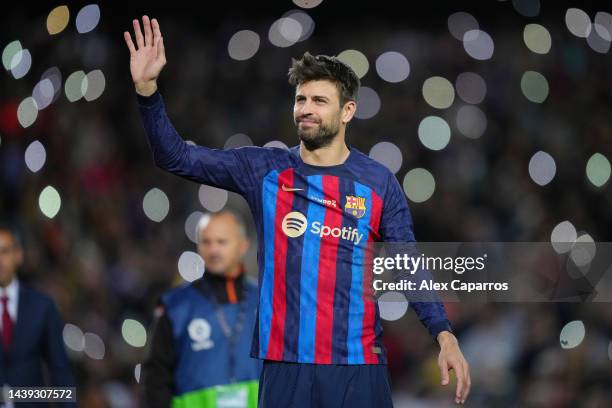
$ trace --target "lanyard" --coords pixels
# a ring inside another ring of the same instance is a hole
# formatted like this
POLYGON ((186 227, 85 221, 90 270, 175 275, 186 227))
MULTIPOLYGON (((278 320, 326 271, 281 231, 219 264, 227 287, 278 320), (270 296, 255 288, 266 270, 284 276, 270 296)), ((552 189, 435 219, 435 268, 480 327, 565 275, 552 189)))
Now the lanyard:
POLYGON ((248 306, 248 286, 243 282, 242 294, 243 292, 242 300, 238 302, 239 309, 233 329, 229 324, 222 309, 221 305, 217 300, 209 285, 206 285, 206 290, 209 295, 209 298, 214 308, 217 319, 224 335, 232 347, 238 336, 241 332, 243 328, 246 315, 246 310, 248 306))

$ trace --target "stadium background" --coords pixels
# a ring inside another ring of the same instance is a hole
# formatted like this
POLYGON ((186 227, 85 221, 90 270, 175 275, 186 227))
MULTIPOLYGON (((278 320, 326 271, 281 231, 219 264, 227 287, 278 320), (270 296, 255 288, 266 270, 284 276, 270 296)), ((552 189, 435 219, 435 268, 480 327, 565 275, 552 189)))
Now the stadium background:
MULTIPOLYGON (((612 191, 609 182, 612 152, 610 43, 612 39, 612 7, 605 2, 516 0, 512 1, 342 2, 327 1, 308 9, 288 0, 150 4, 146 2, 5 3, 2 7, 0 38, 4 67, 0 73, 0 218, 18 222, 28 252, 20 277, 54 297, 66 322, 64 338, 77 371, 79 398, 85 407, 137 407, 139 368, 156 297, 164 290, 202 272, 192 239, 195 221, 201 213, 228 206, 239 211, 252 223, 246 204, 239 196, 179 179, 154 167, 138 114, 123 31, 131 31, 131 20, 144 14, 160 19, 169 61, 158 82, 172 121, 185 139, 210 147, 297 143, 291 114, 293 90, 285 78, 291 59, 305 52, 340 55, 362 76, 358 115, 349 126, 348 142, 391 167, 406 190, 419 241, 610 241, 612 191)), ((612 407, 612 310, 607 303, 573 303, 534 304, 496 303, 468 304, 450 303, 446 306, 472 370, 472 389, 468 407, 612 407), (562 347, 563 338, 574 339, 570 348, 562 347)), ((411 311, 400 320, 384 323, 396 407, 450 407, 453 389, 439 386, 436 347, 411 311)), ((254 237, 246 269, 256 275, 254 237)))

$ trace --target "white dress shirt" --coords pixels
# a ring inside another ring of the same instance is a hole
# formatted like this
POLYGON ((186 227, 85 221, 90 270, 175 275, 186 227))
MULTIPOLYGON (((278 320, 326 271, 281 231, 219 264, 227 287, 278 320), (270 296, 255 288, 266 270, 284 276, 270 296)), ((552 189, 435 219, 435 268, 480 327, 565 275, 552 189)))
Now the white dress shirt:
MULTIPOLYGON (((8 311, 9 315, 14 325, 17 320, 19 287, 19 281, 15 277, 8 286, 4 288, 0 288, 0 299, 5 296, 8 296, 8 303, 7 301, 8 311)), ((2 329, 2 321, 1 317, 4 312, 3 308, 3 304, 0 300, 0 332, 2 329)))

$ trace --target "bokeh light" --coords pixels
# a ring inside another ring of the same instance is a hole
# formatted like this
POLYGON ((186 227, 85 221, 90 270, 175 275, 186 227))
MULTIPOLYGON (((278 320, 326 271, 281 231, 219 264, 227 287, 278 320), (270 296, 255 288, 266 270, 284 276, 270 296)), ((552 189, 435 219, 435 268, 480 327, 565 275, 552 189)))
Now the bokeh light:
POLYGON ((169 211, 169 201, 167 195, 163 191, 158 188, 153 188, 145 194, 143 201, 143 209, 146 216, 151 220, 155 222, 161 222, 167 215, 169 211))
MULTIPOLYGON (((58 67, 51 67, 44 72, 41 76, 41 82, 48 79, 51 83, 53 88, 53 97, 51 103, 55 102, 59 97, 61 93, 62 89, 62 76, 60 71, 58 67)), ((39 110, 43 108, 39 106, 39 110)))
POLYGON ((479 107, 471 105, 464 105, 458 109, 456 119, 457 130, 465 136, 469 138, 476 139, 481 137, 487 129, 487 119, 485 114, 479 107))
POLYGON ((301 26, 301 34, 297 41, 299 42, 303 41, 307 39, 311 36, 314 31, 315 27, 315 22, 308 14, 301 10, 291 10, 287 12, 281 17, 290 18, 298 22, 301 26))
POLYGON ((17 111, 17 117, 20 124, 23 128, 27 128, 33 124, 37 118, 38 114, 38 108, 35 99, 32 97, 26 97, 19 105, 17 111))
POLYGON ((260 38, 258 34, 250 30, 242 30, 235 33, 230 39, 228 45, 228 53, 232 59, 240 61, 248 60, 256 54, 260 45, 260 38))
POLYGON ((190 241, 197 244, 197 238, 196 234, 197 226, 202 217, 206 215, 200 211, 193 211, 187 218, 185 222, 185 227, 184 227, 186 235, 190 241))
POLYGON ((206 185, 201 185, 198 194, 199 200, 203 207, 212 212, 217 212, 223 209, 227 202, 228 198, 228 192, 222 189, 206 185))
POLYGON ((464 36, 466 32, 479 29, 479 25, 476 19, 470 14, 466 12, 456 12, 448 17, 447 22, 448 28, 452 36, 458 40, 463 41, 464 36))
MULTIPOLYGON (((75 102, 83 97, 83 83, 87 83, 86 75, 84 71, 80 70, 74 72, 67 77, 64 88, 67 99, 71 102, 75 102)), ((84 87, 87 88, 87 86, 84 87)))
POLYGON ((36 104, 38 110, 42 110, 49 106, 52 102, 55 94, 55 90, 52 83, 50 79, 46 78, 40 81, 36 84, 32 93, 32 96, 36 104))
POLYGON ((287 150, 289 149, 287 145, 284 143, 280 141, 276 140, 272 140, 264 144, 263 147, 268 147, 279 148, 287 150))
POLYGON ((583 234, 578 237, 575 242, 571 250, 570 256, 575 265, 579 267, 584 267, 591 263, 594 258, 596 254, 596 246, 592 237, 588 234, 583 234))
POLYGON ((367 73, 369 69, 369 63, 367 58, 362 52, 352 49, 343 51, 336 57, 341 61, 350 66, 359 78, 363 78, 367 73))
POLYGON ((274 46, 285 48, 293 45, 299 41, 303 32, 301 23, 297 20, 290 17, 281 17, 272 24, 269 30, 268 35, 269 40, 274 46))
POLYGON ((228 138, 224 145, 224 149, 229 149, 242 147, 247 146, 252 146, 253 143, 249 136, 245 134, 239 133, 235 134, 228 138))
POLYGON ((600 187, 607 183, 610 178, 611 172, 611 165, 609 161, 605 156, 600 153, 594 153, 589 159, 586 166, 586 174, 589 181, 596 187, 600 187))
POLYGON ((85 345, 85 339, 82 330, 77 326, 73 324, 65 324, 62 333, 63 340, 65 345, 71 350, 78 352, 83 352, 85 345))
POLYGON ((11 65, 15 56, 18 55, 24 55, 19 53, 22 51, 22 46, 19 40, 15 40, 6 45, 3 51, 2 56, 2 62, 4 67, 8 72, 12 69, 11 65))
POLYGON ((439 109, 445 109, 451 106, 455 97, 454 89, 452 83, 445 78, 438 76, 434 76, 425 80, 422 89, 422 93, 425 100, 432 107, 439 109))
POLYGON ((81 85, 81 91, 83 96, 86 101, 92 101, 100 97, 104 91, 106 83, 104 73, 100 70, 93 70, 86 75, 83 79, 81 85))
POLYGON ((373 89, 369 87, 365 86, 361 86, 359 89, 356 100, 357 108, 355 113, 355 117, 359 119, 369 119, 375 116, 379 111, 381 107, 381 101, 379 96, 377 92, 373 89))
POLYGON ((178 270, 180 275, 184 280, 188 282, 192 282, 202 277, 204 273, 205 266, 202 257, 197 253, 190 251, 184 251, 179 258, 178 263, 178 270))
POLYGON ((375 160, 384 165, 394 174, 398 172, 402 165, 402 154, 400 149, 394 144, 390 142, 383 141, 375 144, 370 150, 369 157, 375 160))
POLYGON ((466 52, 469 56, 477 60, 487 60, 492 58, 495 49, 493 40, 489 34, 480 30, 470 30, 465 33, 463 39, 463 45, 466 52))
POLYGON ((100 7, 96 4, 91 4, 83 7, 78 13, 76 19, 76 23, 77 31, 82 34, 89 32, 95 29, 98 24, 100 20, 100 7))
POLYGON ((10 64, 11 68, 11 73, 15 79, 19 79, 24 77, 29 71, 31 67, 32 63, 32 58, 29 49, 22 49, 17 52, 13 57, 10 64))
POLYGON ((307 9, 313 8, 321 4, 323 0, 293 0, 293 3, 300 7, 307 9))
POLYGON ((420 121, 418 128, 418 137, 422 144, 428 149, 437 151, 446 147, 450 141, 451 133, 450 127, 446 121, 442 118, 437 116, 429 116, 420 121))
POLYGON ((553 179, 556 173, 556 164, 553 157, 549 153, 542 151, 538 151, 530 159, 528 168, 530 176, 535 183, 541 186, 549 184, 553 179))
POLYGON ((590 32, 587 37, 587 43, 593 51, 603 54, 607 53, 610 50, 612 37, 610 33, 607 28, 600 24, 594 23, 590 32))
POLYGON ((545 101, 549 92, 549 86, 547 80, 541 73, 534 71, 526 71, 521 78, 521 89, 525 97, 530 101, 536 103, 541 103, 545 101))
POLYGON ((69 21, 70 13, 68 7, 64 5, 55 8, 51 11, 47 17, 46 25, 48 33, 51 35, 57 34, 63 31, 67 26, 69 21))
POLYGON ((40 141, 35 140, 26 148, 25 155, 25 162, 30 171, 35 173, 39 171, 44 165, 46 160, 46 151, 44 147, 40 141))
POLYGON ((403 183, 403 188, 406 195, 410 200, 416 203, 420 203, 429 199, 433 194, 435 190, 435 180, 432 174, 427 170, 423 168, 416 168, 409 171, 404 178, 403 183))
POLYGON ((406 313, 408 309, 408 302, 406 298, 402 293, 394 291, 384 292, 379 298, 377 302, 381 318, 388 321, 394 321, 403 317, 406 313))
POLYGON ((583 340, 585 336, 585 327, 583 322, 579 320, 568 322, 562 329, 560 335, 560 344, 563 349, 571 349, 577 347, 583 340))
POLYGON ((523 33, 523 39, 528 49, 535 53, 542 54, 546 54, 550 51, 552 43, 551 35, 547 29, 541 25, 537 24, 529 24, 525 26, 523 33))
POLYGON ((139 363, 135 365, 134 370, 134 377, 137 383, 140 383, 141 373, 142 369, 140 368, 142 367, 141 363, 139 363))
POLYGON ((56 189, 51 186, 46 186, 42 191, 39 196, 39 207, 42 213, 47 217, 52 219, 56 216, 59 211, 61 207, 61 199, 60 195, 56 189))
POLYGON ((572 34, 578 37, 584 38, 588 37, 592 29, 592 26, 590 18, 587 13, 580 9, 576 8, 569 8, 565 15, 565 22, 568 29, 572 34))
POLYGON ((457 94, 464 102, 472 104, 480 104, 484 99, 487 92, 487 88, 485 80, 478 74, 471 72, 465 72, 458 75, 455 84, 457 94))
POLYGON ((574 244, 577 238, 577 233, 576 229, 573 224, 569 221, 565 220, 555 226, 551 234, 551 243, 555 251, 560 254, 570 251, 574 244))
POLYGON ((409 76, 410 70, 410 65, 406 57, 398 52, 390 51, 382 54, 376 59, 376 70, 379 76, 384 80, 391 83, 397 83, 403 81, 409 76))
POLYGON ((594 20, 594 24, 601 26, 602 29, 607 32, 602 32, 602 36, 610 41, 612 34, 612 14, 605 12, 600 12, 596 13, 594 20))
POLYGON ((91 358, 96 360, 100 360, 104 358, 105 354, 105 346, 103 340, 98 335, 93 333, 87 332, 84 336, 85 343, 84 347, 84 351, 87 356, 91 358))
POLYGON ((146 343, 147 335, 146 330, 142 323, 136 320, 132 319, 125 319, 122 324, 121 330, 122 336, 125 342, 133 347, 144 347, 146 343))

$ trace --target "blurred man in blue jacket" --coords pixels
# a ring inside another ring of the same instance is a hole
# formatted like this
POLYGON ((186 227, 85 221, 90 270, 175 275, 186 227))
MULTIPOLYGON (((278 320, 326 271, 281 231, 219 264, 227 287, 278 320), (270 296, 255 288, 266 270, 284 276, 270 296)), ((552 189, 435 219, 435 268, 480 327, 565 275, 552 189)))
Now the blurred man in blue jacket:
POLYGON ((251 339, 255 322, 258 293, 256 283, 245 276, 242 260, 249 247, 244 224, 234 212, 226 211, 202 217, 197 227, 198 251, 205 261, 206 271, 203 277, 189 284, 183 285, 164 294, 156 311, 153 333, 146 360, 143 365, 143 379, 145 400, 148 407, 236 407, 253 408, 257 405, 258 383, 262 362, 249 356, 251 339))
MULTIPOLYGON (((13 228, 7 224, 0 223, 0 386, 5 385, 13 387, 74 387, 74 380, 62 338, 63 322, 55 305, 51 298, 19 281, 16 273, 23 261, 24 255, 17 234, 13 228)), ((30 403, 38 407, 47 406, 40 403, 30 403)), ((21 403, 16 406, 23 407, 30 405, 21 403)))

